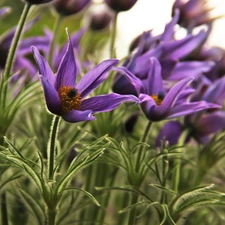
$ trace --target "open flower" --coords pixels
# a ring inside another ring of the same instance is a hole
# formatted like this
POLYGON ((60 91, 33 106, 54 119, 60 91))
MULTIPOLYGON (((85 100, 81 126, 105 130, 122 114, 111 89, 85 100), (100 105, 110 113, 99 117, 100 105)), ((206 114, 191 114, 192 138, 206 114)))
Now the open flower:
POLYGON ((194 77, 188 77, 183 79, 174 85, 169 91, 164 88, 161 72, 161 66, 157 58, 153 57, 150 60, 150 68, 147 79, 143 80, 140 80, 131 73, 127 71, 127 69, 123 67, 115 69, 126 74, 130 82, 135 88, 138 94, 141 101, 141 107, 144 113, 149 120, 154 121, 159 121, 167 119, 175 118, 183 116, 194 113, 198 111, 203 110, 209 108, 221 108, 221 106, 211 103, 205 101, 191 102, 186 101, 188 93, 191 94, 194 90, 187 90, 186 87, 193 81, 194 77))
POLYGON ((33 45, 32 49, 38 66, 42 84, 44 91, 47 107, 50 112, 59 116, 62 116, 63 119, 69 122, 77 122, 96 119, 95 118, 92 113, 96 113, 110 111, 116 108, 120 103, 128 101, 139 102, 139 99, 131 95, 119 95, 114 93, 96 96, 84 99, 106 79, 111 68, 118 63, 118 60, 114 59, 105 60, 91 70, 76 83, 77 72, 77 68, 72 45, 69 33, 68 32, 69 42, 68 47, 65 54, 60 63, 56 77, 45 59, 33 45))

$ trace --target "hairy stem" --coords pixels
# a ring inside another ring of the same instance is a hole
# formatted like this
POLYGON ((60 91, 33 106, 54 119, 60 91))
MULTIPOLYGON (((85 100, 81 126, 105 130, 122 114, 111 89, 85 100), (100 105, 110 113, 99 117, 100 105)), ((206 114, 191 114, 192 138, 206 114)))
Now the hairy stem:
POLYGON ((116 13, 114 18, 112 30, 111 34, 110 47, 110 58, 116 57, 115 54, 114 49, 115 51, 115 45, 117 26, 118 13, 116 13))
POLYGON ((53 29, 53 38, 51 42, 50 48, 49 50, 48 61, 50 64, 51 66, 53 62, 54 46, 55 48, 56 39, 58 36, 60 28, 61 22, 63 17, 60 15, 58 15, 55 21, 55 23, 53 29))
POLYGON ((6 95, 8 87, 8 83, 7 80, 10 76, 11 71, 16 52, 18 45, 25 23, 27 17, 30 9, 31 7, 31 3, 26 3, 25 5, 19 21, 15 34, 10 47, 6 63, 4 72, 2 77, 2 81, 1 88, 3 88, 3 96, 2 94, 3 99, 0 100, 3 102, 3 108, 5 107, 6 101, 6 95))
POLYGON ((54 171, 55 157, 55 153, 57 137, 58 130, 60 121, 60 117, 58 116, 54 116, 52 122, 52 124, 50 132, 49 140, 48 145, 48 164, 49 180, 52 180, 54 177, 54 171))

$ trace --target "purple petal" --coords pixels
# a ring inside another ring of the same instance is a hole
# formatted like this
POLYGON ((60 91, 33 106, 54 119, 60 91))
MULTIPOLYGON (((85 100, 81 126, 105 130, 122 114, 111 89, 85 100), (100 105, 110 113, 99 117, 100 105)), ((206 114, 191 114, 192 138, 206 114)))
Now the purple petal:
POLYGON ((152 57, 151 59, 150 57, 150 68, 147 79, 147 87, 145 87, 146 91, 146 94, 151 95, 156 95, 160 92, 164 91, 162 79, 161 72, 161 66, 157 58, 152 57))
POLYGON ((68 47, 66 52, 63 57, 58 69, 57 73, 56 82, 56 89, 58 90, 60 87, 65 86, 75 86, 76 79, 77 73, 77 69, 75 60, 74 53, 70 36, 70 35, 67 29, 67 33, 69 40, 68 47))
MULTIPOLYGON (((5 47, 6 48, 10 48, 11 43, 15 34, 15 32, 17 28, 17 26, 15 26, 15 27, 11 29, 2 35, 1 40, 1 45, 5 47)), ((24 30, 23 28, 23 32, 25 32, 31 28, 29 27, 32 27, 34 23, 36 23, 37 22, 39 18, 36 18, 30 21, 26 24, 24 30)))
POLYGON ((198 102, 186 103, 178 105, 177 105, 170 110, 168 117, 169 119, 171 118, 175 118, 198 112, 199 111, 206 109, 210 109, 212 108, 217 109, 221 108, 221 106, 211 103, 209 103, 204 101, 200 101, 198 102))
POLYGON ((68 122, 73 123, 80 122, 84 121, 95 120, 95 118, 92 114, 92 111, 90 110, 81 111, 77 110, 73 110, 73 111, 67 113, 63 115, 62 116, 63 119, 68 122))
POLYGON ((152 49, 151 49, 142 55, 138 57, 137 56, 135 71, 135 72, 133 73, 138 74, 139 77, 144 78, 148 72, 150 67, 149 59, 152 57, 160 58, 161 60, 162 51, 163 49, 161 45, 160 45, 156 47, 152 49))
POLYGON ((195 78, 196 78, 212 69, 212 67, 216 64, 213 62, 209 61, 201 62, 197 61, 193 61, 191 62, 181 62, 177 63, 171 74, 168 78, 170 80, 180 80, 189 76, 190 76, 190 74, 195 78))
MULTIPOLYGON (((73 48, 74 49, 79 50, 80 40, 84 34, 86 30, 86 29, 82 28, 84 29, 81 29, 74 34, 71 35, 71 44, 73 48)), ((60 49, 56 55, 56 56, 54 60, 54 66, 55 68, 59 65, 61 60, 63 56, 66 51, 67 47, 67 45, 63 45, 61 49, 60 49)))
POLYGON ((119 61, 115 59, 110 59, 102 62, 89 71, 88 71, 86 75, 84 75, 78 83, 76 87, 77 87, 83 98, 88 95, 91 91, 98 87, 107 77, 110 69, 111 69, 112 66, 116 65, 119 61))
POLYGON ((21 56, 21 58, 18 54, 17 57, 15 61, 14 62, 14 66, 13 71, 20 70, 25 70, 29 77, 32 77, 37 74, 37 69, 35 65, 29 60, 28 59, 21 56))
POLYGON ((50 82, 53 87, 55 84, 55 80, 56 80, 55 76, 52 71, 49 65, 45 59, 39 52, 36 47, 32 46, 32 50, 34 55, 34 57, 39 69, 39 73, 44 77, 45 77, 46 81, 47 79, 49 84, 50 82))
POLYGON ((93 113, 105 112, 110 111, 114 109, 122 103, 125 102, 132 102, 139 103, 140 100, 136 97, 132 95, 121 95, 113 93, 111 94, 103 95, 92 97, 88 99, 82 101, 81 110, 87 110, 89 109, 93 111, 93 113))
POLYGON ((201 135, 207 135, 212 134, 221 130, 225 128, 225 112, 223 111, 217 111, 212 113, 211 113, 207 115, 203 115, 197 122, 196 127, 198 131, 199 131, 201 135))
POLYGON ((143 88, 143 84, 140 79, 139 79, 125 67, 121 66, 122 67, 118 67, 114 69, 112 69, 118 71, 124 74, 127 79, 128 79, 130 84, 132 84, 132 86, 134 86, 136 90, 138 95, 139 95, 142 88, 143 88))
POLYGON ((155 114, 161 115, 165 115, 169 113, 169 112, 173 107, 179 96, 182 90, 184 90, 189 83, 192 82, 193 78, 194 77, 189 77, 182 80, 173 86, 170 90, 166 95, 161 105, 156 107, 155 110, 155 114))
POLYGON ((180 136, 183 130, 182 125, 177 121, 171 121, 167 123, 166 123, 160 131, 157 137, 156 142, 156 146, 159 147, 161 146, 161 141, 164 139, 169 142, 169 146, 171 146, 177 144, 180 136))
POLYGON ((42 85, 44 90, 44 92, 46 103, 48 110, 54 114, 59 115, 61 115, 62 111, 61 101, 60 101, 58 93, 55 88, 53 84, 46 78, 48 77, 41 76, 42 85))
POLYGON ((0 17, 1 17, 10 12, 11 10, 11 8, 9 7, 4 7, 0 8, 0 17))
MULTIPOLYGON (((81 29, 75 33, 71 35, 71 44, 73 47, 74 48, 78 48, 80 44, 80 40, 84 34, 86 30, 87 29, 82 28, 84 29, 81 29)), ((65 45, 63 45, 59 52, 59 56, 62 56, 63 54, 66 50, 67 46, 65 45)))
POLYGON ((39 51, 43 51, 46 55, 47 51, 48 47, 49 47, 50 41, 49 39, 43 36, 36 36, 38 37, 34 37, 23 39, 19 46, 18 52, 20 53, 18 54, 29 54, 30 52, 30 46, 35 45, 35 46, 39 51))
POLYGON ((212 102, 217 103, 222 105, 224 101, 225 95, 225 79, 224 77, 222 78, 217 80, 214 84, 210 85, 210 86, 205 93, 203 97, 203 100, 210 102, 212 102))
POLYGON ((188 54, 192 52, 194 50, 201 44, 202 44, 206 37, 206 33, 205 31, 201 31, 198 35, 194 36, 192 35, 188 35, 184 38, 180 40, 179 40, 169 43, 162 44, 163 46, 163 59, 175 59, 173 60, 179 59, 184 57, 188 54))
POLYGON ((175 14, 173 18, 165 27, 165 29, 162 35, 162 36, 161 40, 164 41, 171 41, 173 39, 174 35, 174 28, 177 23, 179 19, 180 13, 178 9, 175 9, 175 14))

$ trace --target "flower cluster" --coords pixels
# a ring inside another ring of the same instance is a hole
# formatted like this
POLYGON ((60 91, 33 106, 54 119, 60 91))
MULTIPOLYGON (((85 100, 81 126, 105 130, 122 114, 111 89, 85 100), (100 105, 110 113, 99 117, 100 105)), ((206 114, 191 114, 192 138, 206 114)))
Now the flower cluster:
POLYGON ((105 0, 101 1, 81 0, 24 0, 16 2, 24 7, 16 26, 11 25, 6 29, 9 13, 14 11, 15 0, 7 0, 12 5, 12 9, 6 6, 0 8, 0 19, 3 24, 0 39, 0 181, 0 225, 18 224, 51 225, 82 224, 86 223, 97 224, 141 225, 174 224, 193 225, 210 224, 224 224, 224 200, 225 124, 225 50, 221 47, 210 46, 208 40, 215 22, 221 15, 212 15, 214 8, 209 6, 206 0, 175 0, 171 7, 171 18, 160 33, 155 34, 154 29, 144 31, 131 41, 126 57, 120 59, 115 44, 118 40, 120 14, 126 14, 130 10, 140 4, 141 0, 105 0))

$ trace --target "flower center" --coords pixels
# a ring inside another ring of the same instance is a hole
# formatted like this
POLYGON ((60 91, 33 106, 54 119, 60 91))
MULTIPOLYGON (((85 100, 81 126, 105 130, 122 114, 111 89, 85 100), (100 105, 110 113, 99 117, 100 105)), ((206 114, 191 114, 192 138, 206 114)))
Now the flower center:
POLYGON ((161 92, 159 92, 159 93, 155 95, 151 95, 150 97, 154 100, 157 106, 161 105, 165 96, 165 94, 161 92))
POLYGON ((63 114, 69 112, 73 110, 77 110, 80 109, 81 103, 81 95, 74 87, 70 86, 63 86, 59 88, 58 93, 60 99, 62 104, 62 110, 63 114))

